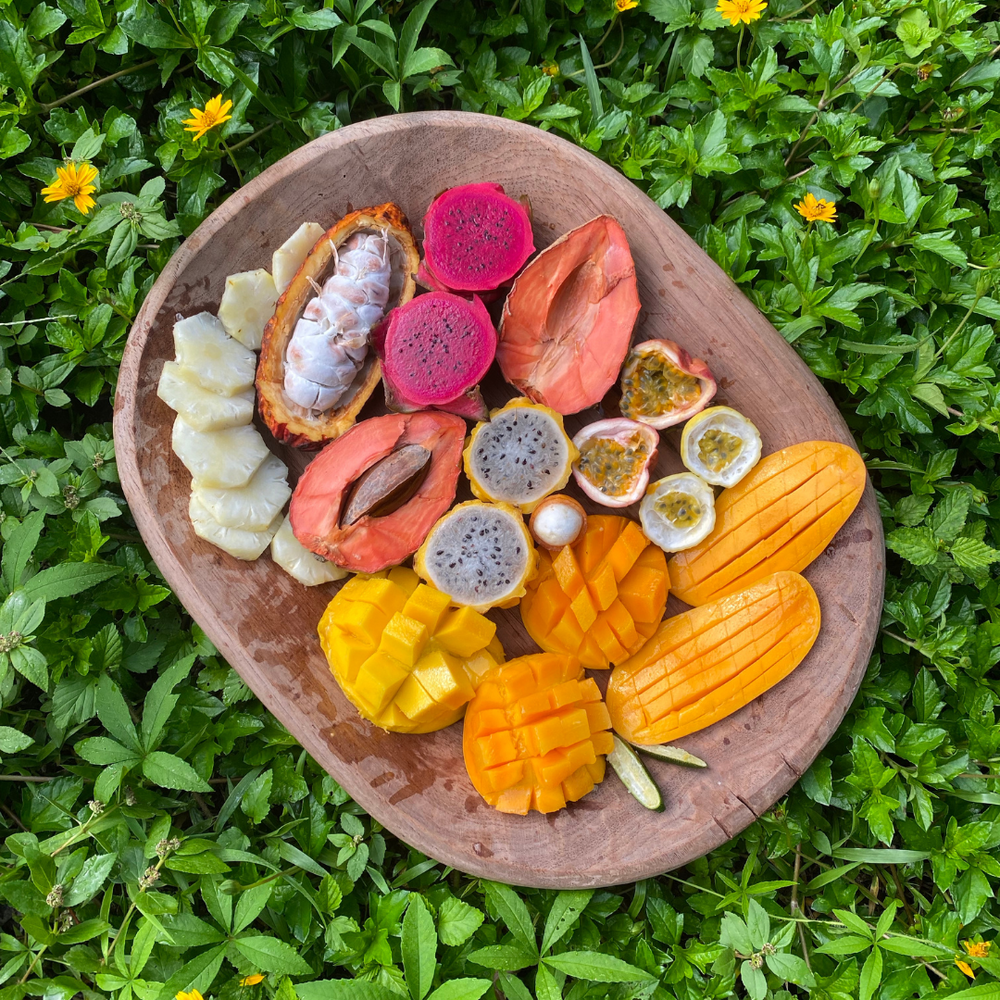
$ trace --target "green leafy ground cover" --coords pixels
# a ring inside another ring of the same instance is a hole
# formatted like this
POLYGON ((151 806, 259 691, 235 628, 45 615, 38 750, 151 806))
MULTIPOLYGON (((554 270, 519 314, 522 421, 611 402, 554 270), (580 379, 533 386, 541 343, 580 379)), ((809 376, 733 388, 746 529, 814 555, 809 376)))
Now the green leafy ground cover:
POLYGON ((729 27, 705 0, 648 0, 619 12, 608 0, 385 3, 337 0, 318 10, 294 1, 0 0, 0 491, 3 543, 0 620, 0 1000, 30 996, 168 1000, 181 990, 248 1000, 522 997, 789 998, 1000 997, 1000 955, 976 944, 996 934, 1000 793, 998 546, 997 322, 1000 318, 1000 65, 995 7, 956 0, 776 1, 749 27, 729 27), (136 533, 118 486, 109 420, 116 372, 127 331, 146 290, 185 234, 241 183, 307 140, 353 121, 393 111, 458 107, 522 120, 569 137, 627 174, 690 232, 793 343, 844 410, 877 485, 890 550, 883 628, 862 690, 839 732, 795 789, 739 838, 684 870, 611 892, 512 891, 449 871, 399 843, 356 807, 252 697, 164 586, 136 533), (84 217, 67 201, 41 200, 65 157, 99 169, 98 206, 84 217), (182 122, 218 92, 233 101, 232 119, 195 141, 182 122), (807 192, 836 203, 836 222, 807 225, 792 207, 807 192), (971 941, 976 985, 954 964, 971 941))

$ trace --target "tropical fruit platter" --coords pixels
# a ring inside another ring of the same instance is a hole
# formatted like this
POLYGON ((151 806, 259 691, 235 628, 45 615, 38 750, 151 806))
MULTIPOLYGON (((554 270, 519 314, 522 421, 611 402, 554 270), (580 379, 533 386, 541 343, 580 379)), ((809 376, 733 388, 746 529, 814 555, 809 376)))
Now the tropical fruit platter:
POLYGON ((352 126, 302 148, 231 197, 181 248, 152 291, 130 335, 116 406, 116 440, 126 491, 152 555, 191 613, 265 704, 373 816, 416 848, 465 870, 516 883, 561 886, 611 884, 659 872, 697 857, 752 821, 804 772, 840 720, 863 675, 881 605, 882 538, 864 463, 824 390, 718 267, 626 180, 578 149, 534 129, 472 115, 430 113, 352 126))

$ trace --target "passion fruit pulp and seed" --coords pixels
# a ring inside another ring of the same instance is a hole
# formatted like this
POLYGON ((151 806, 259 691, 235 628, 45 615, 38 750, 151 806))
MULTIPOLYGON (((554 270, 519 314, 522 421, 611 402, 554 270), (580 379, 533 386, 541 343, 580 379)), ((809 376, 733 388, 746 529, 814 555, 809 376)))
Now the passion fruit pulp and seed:
POLYGON ((720 429, 710 429, 702 436, 698 444, 698 453, 701 461, 712 473, 718 473, 725 469, 739 456, 744 444, 743 440, 739 437, 720 429))
POLYGON ((650 353, 637 356, 634 366, 628 365, 622 381, 623 392, 619 408, 623 415, 632 419, 659 417, 690 407, 702 394, 702 387, 699 379, 681 370, 662 355, 657 353, 650 353))
POLYGON ((677 528, 687 528, 699 522, 706 510, 692 494, 678 490, 661 495, 654 500, 653 509, 658 515, 669 521, 677 528))
POLYGON ((638 434, 626 444, 610 438, 592 438, 581 445, 577 466, 582 474, 603 493, 610 497, 620 497, 630 491, 640 470, 647 464, 651 450, 638 434))

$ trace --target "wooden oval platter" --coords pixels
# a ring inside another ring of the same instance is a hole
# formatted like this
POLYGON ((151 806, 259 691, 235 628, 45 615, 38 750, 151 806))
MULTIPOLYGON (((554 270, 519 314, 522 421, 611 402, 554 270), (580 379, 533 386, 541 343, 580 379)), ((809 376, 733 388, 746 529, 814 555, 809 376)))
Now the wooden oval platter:
MULTIPOLYGON (((601 213, 615 216, 624 227, 634 256, 642 307, 633 339, 670 338, 709 363, 720 384, 714 404, 729 404, 749 416, 761 430, 765 454, 810 438, 855 443, 833 402, 796 353, 707 255, 641 191, 601 160, 548 132, 504 119, 456 112, 401 114, 351 125, 314 141, 267 169, 218 208, 178 250, 147 297, 129 336, 118 383, 114 425, 118 464, 126 496, 151 555, 183 604, 261 701, 372 816, 409 845, 470 874, 525 886, 572 888, 629 883, 688 863, 730 839, 768 809, 805 771, 840 723, 861 682, 874 643, 882 600, 884 551, 880 518, 870 482, 858 508, 825 552, 804 572, 820 597, 823 619, 820 637, 802 664, 785 680, 736 714, 679 742, 710 765, 701 771, 650 761, 667 803, 664 813, 645 811, 611 772, 595 791, 556 814, 513 816, 493 811, 474 790, 463 766, 461 723, 427 736, 388 734, 363 721, 335 684, 317 640, 316 623, 339 584, 304 588, 264 556, 252 563, 242 563, 195 537, 187 515, 190 475, 170 449, 173 413, 155 394, 163 362, 173 358, 172 326, 178 313, 217 312, 227 274, 269 265, 271 254, 303 220, 330 226, 351 209, 392 200, 402 206, 419 236, 424 211, 435 194, 452 185, 489 180, 530 199, 537 247, 601 213)), ((535 651, 515 609, 491 612, 508 658, 535 651)), ((663 434, 655 478, 681 471, 676 427, 663 434)), ((493 368, 483 386, 487 404, 497 406, 517 394, 493 368)), ((267 440, 296 478, 311 456, 267 440)), ((604 415, 597 407, 566 419, 568 433, 604 415)), ((360 417, 387 412, 378 388, 360 417)), ((671 597, 667 615, 686 609, 671 597)), ((584 499, 571 480, 567 493, 584 499)))

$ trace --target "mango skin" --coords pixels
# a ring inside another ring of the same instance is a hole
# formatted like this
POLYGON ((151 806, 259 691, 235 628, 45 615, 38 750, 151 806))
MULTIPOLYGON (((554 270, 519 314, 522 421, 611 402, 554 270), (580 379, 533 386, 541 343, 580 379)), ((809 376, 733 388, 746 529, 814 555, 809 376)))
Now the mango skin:
POLYGON ((696 607, 739 591, 778 571, 801 572, 826 549, 861 500, 868 474, 860 454, 845 444, 808 440, 767 456, 737 485, 724 491, 716 502, 716 526, 701 544, 673 556, 668 562, 671 594, 696 607))
POLYGON ((613 669, 605 697, 614 728, 625 740, 639 744, 668 743, 709 726, 738 710, 782 680, 802 661, 818 637, 821 621, 819 601, 811 585, 799 573, 776 572, 742 591, 665 620, 638 654, 613 669))

